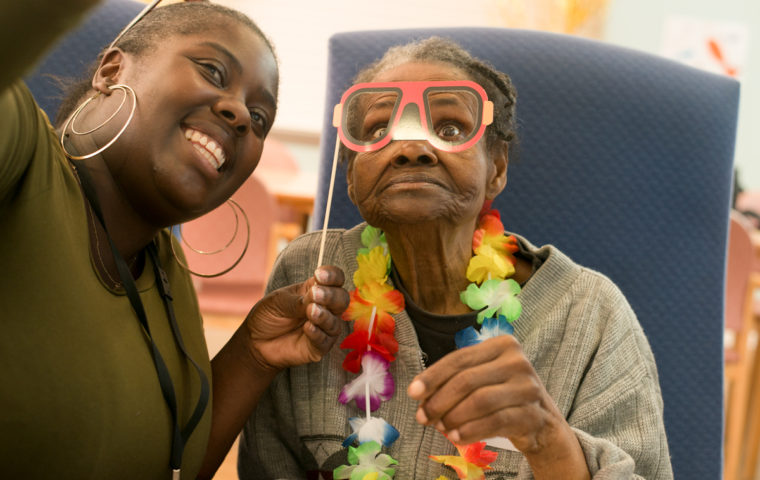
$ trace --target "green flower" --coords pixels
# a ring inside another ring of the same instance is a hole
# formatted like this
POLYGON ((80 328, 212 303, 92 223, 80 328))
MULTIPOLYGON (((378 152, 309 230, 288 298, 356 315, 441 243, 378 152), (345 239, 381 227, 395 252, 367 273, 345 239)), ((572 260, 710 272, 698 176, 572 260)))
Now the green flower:
POLYGON ((399 463, 387 454, 379 454, 382 445, 374 441, 370 441, 361 444, 357 447, 349 446, 348 458, 350 466, 344 465, 336 468, 333 473, 334 479, 362 480, 365 476, 370 475, 378 480, 391 480, 396 470, 390 465, 396 465, 399 463))
POLYGON ((503 315, 510 323, 517 319, 521 313, 521 305, 519 301, 516 297, 520 292, 520 287, 518 283, 512 279, 493 279, 484 281, 480 287, 473 283, 469 285, 466 290, 460 293, 460 300, 472 309, 479 312, 477 318, 478 323, 482 323, 485 318, 490 318, 499 315, 503 315))
POLYGON ((362 231, 361 238, 361 243, 367 248, 362 248, 358 250, 358 254, 366 254, 373 249, 381 245, 384 249, 384 253, 387 254, 387 243, 385 235, 381 229, 369 225, 362 231))

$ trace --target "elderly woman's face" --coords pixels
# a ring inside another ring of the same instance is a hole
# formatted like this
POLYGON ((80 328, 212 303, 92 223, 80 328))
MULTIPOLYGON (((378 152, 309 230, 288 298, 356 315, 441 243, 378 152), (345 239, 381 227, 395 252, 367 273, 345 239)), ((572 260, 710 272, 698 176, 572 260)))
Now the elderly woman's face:
MULTIPOLYGON (((445 152, 435 148, 425 140, 397 140, 374 152, 359 153, 349 162, 348 173, 349 195, 369 224, 382 228, 390 224, 413 223, 432 221, 458 224, 470 220, 474 221, 486 198, 493 198, 495 194, 491 185, 495 169, 487 153, 485 136, 477 144, 466 150, 456 153, 445 152)), ((415 81, 446 81, 469 80, 465 73, 448 64, 409 62, 381 72, 371 81, 376 82, 415 81)))

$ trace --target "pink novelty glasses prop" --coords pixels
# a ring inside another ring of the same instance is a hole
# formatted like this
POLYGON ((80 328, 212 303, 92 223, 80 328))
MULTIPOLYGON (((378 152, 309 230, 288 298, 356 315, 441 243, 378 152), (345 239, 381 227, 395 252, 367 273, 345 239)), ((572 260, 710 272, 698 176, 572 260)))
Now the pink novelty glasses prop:
POLYGON ((349 88, 342 97, 340 104, 334 106, 333 125, 337 127, 340 140, 349 149, 359 152, 376 151, 386 146, 393 140, 426 140, 435 148, 449 152, 457 152, 470 148, 480 139, 493 118, 493 105, 480 85, 471 81, 420 81, 414 82, 360 83, 349 88))
POLYGON ((445 152, 458 152, 468 149, 480 140, 486 128, 493 121, 493 105, 480 85, 471 81, 420 81, 414 82, 363 83, 352 86, 344 93, 339 104, 334 107, 333 124, 338 130, 326 203, 325 213, 317 264, 322 265, 338 160, 338 147, 341 142, 349 149, 359 152, 369 152, 381 149, 394 140, 426 140, 434 147, 445 152))

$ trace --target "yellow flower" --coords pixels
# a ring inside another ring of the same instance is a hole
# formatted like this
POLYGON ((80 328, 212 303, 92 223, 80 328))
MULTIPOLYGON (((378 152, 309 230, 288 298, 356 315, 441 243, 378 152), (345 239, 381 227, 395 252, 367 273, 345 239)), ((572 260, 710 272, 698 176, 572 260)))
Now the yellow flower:
POLYGON ((493 279, 503 279, 514 274, 514 266, 506 259, 504 255, 490 245, 486 244, 482 244, 476 249, 476 254, 470 261, 466 272, 466 276, 469 281, 479 284, 486 280, 493 279))
POLYGON ((367 255, 357 255, 358 268, 353 277, 355 286, 361 288, 368 283, 377 283, 382 284, 386 282, 388 277, 388 260, 381 245, 370 250, 367 255))
POLYGON ((508 247, 511 243, 509 237, 503 234, 495 235, 487 235, 487 234, 483 236, 482 243, 484 245, 489 245, 503 254, 508 254, 508 247))
POLYGON ((373 281, 367 281, 362 287, 358 287, 357 289, 361 297, 367 302, 378 306, 378 308, 386 309, 387 306, 394 313, 398 313, 398 310, 385 303, 384 299, 392 292, 395 290, 392 286, 386 283, 381 283, 373 281))

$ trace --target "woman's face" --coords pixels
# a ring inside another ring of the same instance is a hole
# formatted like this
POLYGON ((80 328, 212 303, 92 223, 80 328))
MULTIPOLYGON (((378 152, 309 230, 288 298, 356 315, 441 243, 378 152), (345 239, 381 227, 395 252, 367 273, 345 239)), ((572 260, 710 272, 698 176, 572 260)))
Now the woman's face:
MULTIPOLYGON (((485 136, 470 149, 455 153, 438 150, 425 140, 395 140, 379 151, 359 153, 349 162, 347 176, 349 195, 360 211, 364 219, 374 226, 385 228, 390 224, 401 224, 433 221, 459 224, 476 219, 485 199, 494 198, 503 188, 506 175, 506 157, 502 168, 497 168, 487 153, 485 136)), ((408 62, 382 72, 374 78, 372 82, 470 80, 462 71, 450 65, 439 63, 408 62)))
POLYGON ((208 212, 228 199, 252 173, 260 158, 264 140, 275 118, 278 81, 276 61, 262 39, 248 28, 233 20, 227 20, 205 33, 173 36, 165 39, 151 52, 139 58, 127 54, 115 80, 133 87, 137 97, 137 107, 134 119, 123 135, 103 156, 113 177, 131 205, 144 217, 160 226, 178 223, 208 212))

